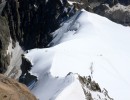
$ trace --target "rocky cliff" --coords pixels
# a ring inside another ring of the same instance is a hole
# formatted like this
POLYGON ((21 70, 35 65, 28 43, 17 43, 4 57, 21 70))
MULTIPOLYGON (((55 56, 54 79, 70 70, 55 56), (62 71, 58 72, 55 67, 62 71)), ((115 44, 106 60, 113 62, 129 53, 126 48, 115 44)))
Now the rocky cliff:
POLYGON ((47 47, 47 44, 51 41, 52 37, 51 37, 50 33, 57 29, 64 20, 73 15, 74 11, 74 10, 73 6, 69 6, 66 1, 63 2, 59 0, 48 0, 50 1, 42 0, 1 0, 0 3, 0 73, 5 73, 6 71, 6 75, 10 76, 11 75, 12 77, 11 73, 19 73, 20 75, 20 71, 19 71, 21 63, 21 55, 24 51, 29 49, 36 48, 47 47))
POLYGON ((74 5, 76 9, 86 9, 88 11, 99 14, 100 15, 104 16, 117 23, 119 23, 126 26, 130 26, 130 0, 68 0, 70 4, 74 5))
POLYGON ((9 29, 8 23, 5 17, 0 16, 0 73, 4 73, 6 71, 8 64, 9 66, 10 60, 10 55, 8 55, 6 51, 8 48, 10 38, 9 29))
POLYGON ((103 16, 104 16, 117 23, 119 23, 126 26, 130 26, 130 5, 128 5, 126 6, 119 3, 117 3, 117 4, 111 7, 107 4, 104 4, 99 6, 94 9, 94 12, 103 16))
POLYGON ((82 76, 78 75, 78 79, 80 83, 84 93, 86 100, 115 100, 109 96, 108 92, 105 88, 101 89, 98 83, 95 82, 91 77, 92 76, 82 76))

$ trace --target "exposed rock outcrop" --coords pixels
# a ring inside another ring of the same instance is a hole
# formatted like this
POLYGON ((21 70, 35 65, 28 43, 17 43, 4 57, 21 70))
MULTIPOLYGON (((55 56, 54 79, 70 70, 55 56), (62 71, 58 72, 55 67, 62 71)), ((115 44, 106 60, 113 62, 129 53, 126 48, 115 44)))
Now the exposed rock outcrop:
POLYGON ((119 4, 117 4, 110 8, 107 4, 101 5, 100 6, 95 8, 94 11, 96 13, 106 17, 115 22, 118 23, 128 26, 130 26, 130 5, 126 6, 122 5, 118 3, 119 4))
POLYGON ((35 96, 33 96, 26 86, 22 84, 17 82, 16 80, 10 79, 0 74, 0 100, 37 100, 35 96))
MULTIPOLYGON (((5 2, 5 0, 0 0, 0 27, 0 53, 0 73, 5 73, 7 69, 8 71, 8 66, 10 66, 11 60, 13 55, 16 51, 14 50, 13 49, 9 55, 6 51, 8 50, 9 44, 12 43, 11 48, 14 49, 16 45, 17 41, 18 42, 22 49, 25 50, 35 48, 47 47, 47 44, 51 41, 52 37, 50 34, 52 32, 57 29, 60 25, 61 21, 62 22, 72 15, 74 10, 73 6, 68 6, 66 1, 62 2, 61 0, 47 0, 49 1, 43 0, 7 0, 6 3, 5 2), (6 4, 7 5, 2 5, 4 4, 6 4)), ((20 68, 19 64, 18 66, 17 64, 16 67, 20 68)), ((19 57, 20 59, 21 55, 18 55, 19 57)), ((12 69, 16 69, 18 68, 10 68, 12 69)), ((18 62, 16 61, 15 61, 16 63, 18 62)), ((11 65, 13 67, 15 66, 13 66, 11 65)))
POLYGON ((86 100, 115 100, 109 96, 108 92, 105 88, 101 89, 98 83, 97 83, 89 76, 82 76, 78 75, 79 82, 81 83, 81 86, 84 92, 84 94, 86 98, 86 100))
POLYGON ((9 30, 8 23, 5 17, 0 16, 0 73, 4 73, 6 71, 8 64, 9 66, 10 60, 10 55, 8 55, 6 51, 8 47, 10 39, 10 34, 9 30))
POLYGON ((100 15, 104 16, 117 23, 119 23, 126 26, 130 26, 130 1, 128 0, 69 0, 69 3, 74 5, 76 9, 86 9, 88 11, 99 14, 100 15))
POLYGON ((22 62, 21 67, 22 73, 19 79, 19 83, 20 82, 24 84, 30 88, 31 88, 30 85, 35 81, 37 81, 37 77, 30 74, 29 72, 32 66, 30 61, 27 61, 29 60, 25 58, 23 54, 22 56, 22 62))
POLYGON ((50 34, 52 32, 59 27, 60 23, 64 20, 64 18, 68 17, 66 14, 70 12, 67 10, 65 11, 64 9, 66 5, 66 2, 62 2, 59 0, 47 0, 49 1, 43 0, 8 0, 6 6, 3 11, 2 15, 4 16, 8 15, 8 19, 11 37, 12 37, 13 41, 15 41, 17 40, 24 49, 30 49, 38 47, 46 47, 49 42, 50 42, 51 38, 50 34))

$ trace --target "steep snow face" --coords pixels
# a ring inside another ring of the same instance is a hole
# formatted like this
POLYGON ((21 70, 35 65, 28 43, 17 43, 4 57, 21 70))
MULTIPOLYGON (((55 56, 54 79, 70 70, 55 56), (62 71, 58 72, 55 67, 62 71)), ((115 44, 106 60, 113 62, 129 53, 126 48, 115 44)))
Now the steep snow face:
MULTIPOLYGON (((97 81, 102 88, 106 88, 109 92, 110 96, 116 100, 129 100, 130 80, 129 78, 130 74, 130 45, 129 47, 130 41, 130 27, 125 27, 119 24, 113 22, 104 17, 91 13, 84 11, 79 12, 69 20, 64 23, 61 28, 51 34, 55 37, 49 45, 53 46, 53 47, 42 49, 34 49, 29 51, 25 56, 26 58, 30 60, 33 66, 30 73, 34 74, 38 76, 39 80, 32 91, 35 95, 39 97, 40 100, 43 100, 43 98, 49 98, 45 100, 49 100, 51 98, 50 100, 54 100, 59 94, 69 96, 71 95, 65 93, 71 92, 73 96, 78 94, 72 91, 73 90, 77 91, 78 86, 74 85, 70 88, 66 90, 68 92, 64 92, 64 90, 67 86, 71 86, 73 84, 78 84, 72 82, 76 82, 70 78, 68 85, 61 84, 62 89, 58 93, 55 91, 59 91, 60 88, 54 86, 56 89, 51 88, 51 84, 53 87, 53 82, 57 85, 60 81, 55 82, 55 80, 49 78, 57 76, 61 78, 65 79, 65 77, 69 72, 76 73, 81 74, 79 75, 85 76, 92 75, 93 79, 97 81), (48 76, 48 80, 44 80, 45 77, 43 76, 50 72, 50 76, 48 76), (48 86, 44 85, 48 82, 48 86), (54 99, 51 97, 55 95, 54 99), (49 94, 51 95, 46 95, 46 93, 49 94)), ((64 100, 59 96, 57 100, 64 100)), ((79 100, 84 100, 83 97, 81 92, 81 99, 79 100)))
POLYGON ((60 78, 62 77, 54 77, 48 73, 43 75, 42 76, 36 84, 34 88, 32 89, 32 93, 33 93, 41 100, 55 100, 58 94, 60 94, 62 90, 66 89, 64 88, 71 84, 74 80, 74 79, 73 75, 68 75, 65 77, 60 78))
POLYGON ((82 87, 80 85, 79 81, 77 80, 75 81, 70 85, 66 88, 65 89, 56 99, 57 100, 86 100, 85 97, 82 87))

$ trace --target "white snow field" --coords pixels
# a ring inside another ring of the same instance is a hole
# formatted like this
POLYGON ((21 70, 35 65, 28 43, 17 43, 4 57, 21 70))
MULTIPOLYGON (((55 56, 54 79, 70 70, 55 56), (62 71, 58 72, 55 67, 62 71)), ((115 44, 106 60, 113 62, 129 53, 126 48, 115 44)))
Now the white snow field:
MULTIPOLYGON (((85 95, 84 97, 83 91, 79 83, 78 85, 77 79, 74 74, 68 74, 69 72, 76 73, 81 74, 79 75, 85 76, 92 75, 93 79, 99 84, 101 88, 106 88, 108 91, 110 96, 116 100, 130 100, 130 94, 129 96, 130 90, 130 27, 126 27, 115 23, 111 21, 104 17, 82 10, 80 11, 74 16, 69 20, 64 23, 61 27, 52 34, 54 38, 50 44, 49 43, 50 48, 36 49, 30 50, 25 56, 32 64, 33 66, 30 72, 38 77, 39 81, 35 85, 32 91, 40 100, 85 100, 85 95)), ((95 99, 98 100, 100 99, 95 99)))

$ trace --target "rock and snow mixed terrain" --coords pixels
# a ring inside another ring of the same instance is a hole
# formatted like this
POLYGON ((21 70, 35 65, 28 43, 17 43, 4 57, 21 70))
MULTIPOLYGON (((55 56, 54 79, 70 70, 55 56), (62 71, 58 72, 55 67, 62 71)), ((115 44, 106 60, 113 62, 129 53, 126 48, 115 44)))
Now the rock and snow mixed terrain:
POLYGON ((24 53, 23 49, 21 48, 18 42, 17 41, 14 49, 12 48, 13 46, 12 40, 11 39, 8 47, 7 54, 11 55, 11 59, 10 64, 8 67, 8 69, 5 74, 7 76, 11 78, 18 79, 19 78, 21 74, 21 70, 20 67, 22 63, 21 54, 24 53))
POLYGON ((130 86, 130 81, 129 77, 130 73, 130 45, 129 47, 130 39, 130 27, 125 27, 119 24, 113 22, 104 17, 82 10, 80 11, 74 16, 69 20, 62 24, 60 28, 53 33, 54 38, 48 46, 52 46, 48 48, 38 49, 34 49, 30 50, 23 56, 31 62, 32 66, 30 73, 38 77, 38 81, 34 86, 31 91, 41 100, 86 100, 84 99, 91 100, 105 100, 105 98, 108 100, 112 100, 112 98, 115 100, 129 100, 130 96, 129 94, 130 86), (91 87, 92 82, 88 83, 85 81, 81 81, 78 75, 85 76, 91 76, 91 81, 95 80, 99 85, 97 85, 98 89, 94 91, 91 87), (107 91, 108 90, 110 97, 108 96, 107 91), (88 99, 86 98, 91 97, 88 99))

